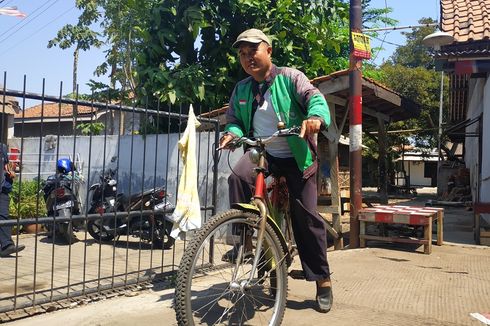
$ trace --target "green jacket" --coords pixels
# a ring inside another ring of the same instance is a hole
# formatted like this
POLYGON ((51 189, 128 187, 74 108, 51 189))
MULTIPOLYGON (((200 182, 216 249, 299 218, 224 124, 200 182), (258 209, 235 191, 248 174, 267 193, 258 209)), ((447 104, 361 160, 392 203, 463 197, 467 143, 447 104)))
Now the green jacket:
MULTIPOLYGON (((311 84, 306 76, 298 70, 286 67, 278 67, 274 65, 270 76, 266 81, 269 85, 272 104, 279 120, 284 122, 287 128, 294 126, 301 126, 303 120, 313 116, 320 118, 324 127, 328 127, 330 123, 330 116, 327 103, 320 91, 311 84)), ((225 130, 239 137, 250 134, 252 105, 254 98, 252 91, 253 83, 257 83, 251 76, 237 83, 232 94, 226 116, 227 123, 225 130)), ((287 140, 299 168, 307 177, 315 172, 317 167, 316 158, 316 145, 309 136, 307 140, 297 137, 288 137, 287 140)))

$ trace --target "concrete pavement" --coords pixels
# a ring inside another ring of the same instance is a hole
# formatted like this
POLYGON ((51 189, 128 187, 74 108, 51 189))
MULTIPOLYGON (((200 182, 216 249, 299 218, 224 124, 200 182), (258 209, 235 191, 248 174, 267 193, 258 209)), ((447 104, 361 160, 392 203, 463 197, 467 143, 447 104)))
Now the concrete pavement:
MULTIPOLYGON (((314 310, 314 301, 315 287, 313 283, 290 279, 287 307, 283 325, 358 325, 484 325, 469 315, 475 312, 490 312, 490 248, 464 245, 450 244, 440 247, 434 246, 432 255, 425 255, 411 247, 386 245, 370 248, 329 252, 329 258, 333 273, 334 305, 332 311, 327 314, 320 314, 314 310)), ((136 297, 121 297, 24 319, 10 323, 15 326, 40 325, 164 325, 175 325, 175 315, 172 307, 173 289, 158 289, 158 283, 155 288, 138 292, 136 297)), ((299 268, 297 260, 294 267, 299 268)))
MULTIPOLYGON (((484 324, 469 315, 472 313, 490 313, 490 247, 473 245, 472 224, 472 213, 463 208, 446 208, 444 224, 444 246, 433 246, 432 255, 423 255, 423 249, 412 245, 369 242, 369 248, 328 252, 331 267, 334 295, 334 307, 328 314, 321 314, 315 311, 315 284, 289 278, 288 300, 283 325, 479 325, 484 324)), ((155 283, 153 288, 134 292, 108 300, 104 300, 40 315, 7 323, 15 326, 30 325, 156 325, 175 325, 175 314, 172 308, 173 289, 169 289, 162 283, 155 283)), ((424 198, 420 196, 409 204, 423 205, 424 198)), ((298 258, 292 267, 299 270, 298 258)))

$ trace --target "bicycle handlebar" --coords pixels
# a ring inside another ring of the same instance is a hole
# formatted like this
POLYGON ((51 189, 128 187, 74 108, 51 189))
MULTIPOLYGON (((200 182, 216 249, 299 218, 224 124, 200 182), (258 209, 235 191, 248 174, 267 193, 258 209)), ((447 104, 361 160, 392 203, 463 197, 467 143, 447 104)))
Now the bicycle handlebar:
POLYGON ((263 136, 255 137, 251 138, 243 136, 232 140, 227 144, 223 147, 218 147, 217 150, 220 150, 228 148, 232 149, 240 146, 244 144, 254 147, 254 146, 265 145, 273 141, 278 137, 299 136, 302 127, 296 126, 292 126, 294 127, 278 130, 270 136, 263 136))

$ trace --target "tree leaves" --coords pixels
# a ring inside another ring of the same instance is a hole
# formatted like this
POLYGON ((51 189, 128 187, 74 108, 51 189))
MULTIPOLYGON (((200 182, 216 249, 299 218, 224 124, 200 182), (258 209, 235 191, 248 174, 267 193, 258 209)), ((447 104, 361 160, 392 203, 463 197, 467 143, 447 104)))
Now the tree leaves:
MULTIPOLYGON (((215 109, 227 103, 234 85, 240 79, 246 77, 236 56, 236 51, 231 46, 239 34, 246 29, 253 27, 261 29, 273 39, 273 62, 279 66, 290 66, 298 68, 311 78, 348 67, 349 38, 348 3, 344 0, 235 0, 231 1, 215 0, 77 0, 77 6, 83 10, 79 23, 85 26, 96 23, 100 24, 103 33, 97 36, 111 47, 106 53, 106 62, 100 65, 97 72, 110 72, 112 86, 119 82, 123 91, 130 89, 141 102, 148 100, 151 107, 159 100, 171 103, 200 103, 207 110, 215 109)), ((370 21, 375 21, 382 13, 376 12, 370 16, 370 21)))

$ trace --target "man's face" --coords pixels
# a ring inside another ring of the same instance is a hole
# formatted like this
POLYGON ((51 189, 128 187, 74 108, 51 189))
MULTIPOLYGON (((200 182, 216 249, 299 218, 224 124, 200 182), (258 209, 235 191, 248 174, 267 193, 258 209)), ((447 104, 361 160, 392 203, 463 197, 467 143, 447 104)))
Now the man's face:
POLYGON ((240 62, 245 72, 252 76, 252 77, 258 81, 262 81, 266 76, 266 74, 269 70, 272 64, 271 59, 272 48, 264 42, 257 44, 251 43, 247 43, 243 42, 239 47, 238 53, 240 60, 240 62))

